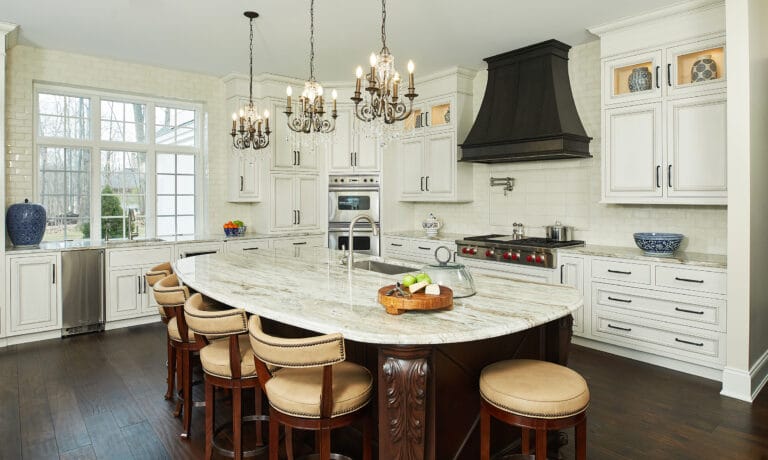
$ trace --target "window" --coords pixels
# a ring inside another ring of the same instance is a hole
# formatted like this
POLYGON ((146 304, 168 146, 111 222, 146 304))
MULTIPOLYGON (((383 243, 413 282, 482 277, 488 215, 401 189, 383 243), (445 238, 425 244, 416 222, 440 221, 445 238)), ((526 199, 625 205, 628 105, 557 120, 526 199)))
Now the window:
POLYGON ((201 217, 195 212, 202 197, 197 184, 196 168, 200 165, 202 129, 198 121, 202 109, 200 105, 135 96, 117 95, 92 90, 58 87, 40 84, 35 86, 36 104, 36 124, 35 137, 38 173, 36 189, 48 216, 44 239, 48 241, 96 238, 117 238, 192 235, 201 224, 201 217))
POLYGON ((194 155, 184 154, 157 154, 156 168, 157 172, 156 180, 157 188, 157 236, 180 235, 189 235, 194 234, 195 224, 195 178, 194 174, 195 168, 195 160, 194 155))

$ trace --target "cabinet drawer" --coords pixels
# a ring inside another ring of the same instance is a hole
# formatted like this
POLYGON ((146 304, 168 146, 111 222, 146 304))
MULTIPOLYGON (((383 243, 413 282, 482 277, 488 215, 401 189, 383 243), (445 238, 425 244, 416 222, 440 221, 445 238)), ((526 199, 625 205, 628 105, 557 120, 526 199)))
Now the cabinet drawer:
POLYGON ((137 248, 121 250, 112 250, 108 252, 109 264, 110 268, 144 265, 154 265, 166 262, 171 262, 173 259, 173 245, 164 246, 147 248, 137 248))
POLYGON ((726 294, 726 273, 722 272, 715 272, 692 269, 658 266, 656 269, 656 285, 694 291, 721 294, 726 294))
POLYGON ((593 334, 609 342, 613 342, 622 345, 627 345, 631 348, 651 352, 672 358, 692 361, 701 360, 722 363, 724 358, 724 334, 705 331, 682 327, 668 327, 663 323, 650 320, 642 320, 623 315, 614 314, 598 311, 594 313, 592 325, 593 334))
POLYGON ((594 308, 606 307, 630 314, 645 316, 651 319, 657 319, 667 321, 687 326, 725 331, 725 301, 680 294, 675 294, 625 286, 617 286, 599 283, 592 283, 592 300, 594 308))
POLYGON ((592 278, 614 280, 642 284, 650 284, 651 280, 651 270, 650 265, 599 259, 593 259, 591 267, 592 269, 592 278))

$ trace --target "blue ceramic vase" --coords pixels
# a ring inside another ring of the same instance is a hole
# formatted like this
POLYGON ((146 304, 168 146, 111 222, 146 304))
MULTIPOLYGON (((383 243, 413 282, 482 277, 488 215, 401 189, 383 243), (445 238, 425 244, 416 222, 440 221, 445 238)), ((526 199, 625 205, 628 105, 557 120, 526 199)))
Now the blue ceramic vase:
POLYGON ((42 205, 30 203, 26 198, 24 203, 13 204, 8 208, 6 216, 6 224, 9 237, 14 246, 36 246, 42 241, 45 230, 46 220, 46 213, 45 209, 42 205))
POLYGON ((635 92, 649 90, 652 88, 652 75, 647 67, 640 67, 633 69, 628 79, 628 85, 630 92, 635 92))

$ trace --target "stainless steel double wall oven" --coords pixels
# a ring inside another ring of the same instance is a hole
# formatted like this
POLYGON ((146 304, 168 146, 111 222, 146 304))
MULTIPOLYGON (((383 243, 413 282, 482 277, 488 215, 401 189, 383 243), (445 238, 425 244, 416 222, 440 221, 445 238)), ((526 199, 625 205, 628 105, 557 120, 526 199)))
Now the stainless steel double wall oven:
MULTIPOLYGON (((329 242, 328 247, 334 249, 349 248, 349 225, 353 218, 360 214, 369 214, 375 222, 378 228, 380 224, 380 181, 378 175, 330 175, 329 180, 329 200, 328 205, 329 229, 328 234, 329 242)), ((356 225, 354 235, 354 247, 356 252, 362 252, 373 255, 380 255, 380 249, 379 236, 373 234, 371 227, 364 220, 356 225)))

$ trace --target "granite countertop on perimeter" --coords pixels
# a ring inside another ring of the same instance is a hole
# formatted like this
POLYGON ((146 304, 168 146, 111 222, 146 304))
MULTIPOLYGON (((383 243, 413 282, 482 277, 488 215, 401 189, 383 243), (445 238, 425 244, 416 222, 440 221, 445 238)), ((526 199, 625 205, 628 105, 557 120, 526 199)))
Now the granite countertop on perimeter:
POLYGON ((677 264, 682 264, 707 268, 727 269, 727 256, 723 255, 679 251, 674 253, 674 257, 658 257, 646 256, 639 248, 631 247, 592 245, 589 244, 583 247, 567 248, 558 249, 559 254, 579 254, 593 256, 618 258, 639 260, 649 262, 677 264))
POLYGON ((423 230, 419 231, 415 230, 413 231, 406 231, 384 232, 384 236, 408 238, 438 241, 447 241, 454 242, 462 239, 470 235, 455 233, 446 233, 440 232, 434 237, 427 236, 423 230))

